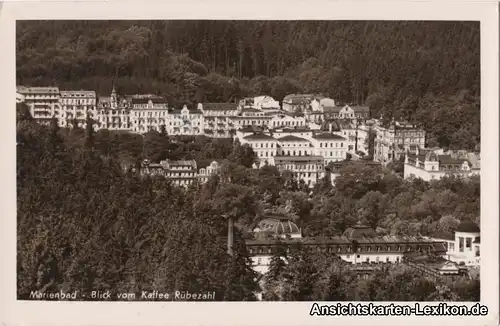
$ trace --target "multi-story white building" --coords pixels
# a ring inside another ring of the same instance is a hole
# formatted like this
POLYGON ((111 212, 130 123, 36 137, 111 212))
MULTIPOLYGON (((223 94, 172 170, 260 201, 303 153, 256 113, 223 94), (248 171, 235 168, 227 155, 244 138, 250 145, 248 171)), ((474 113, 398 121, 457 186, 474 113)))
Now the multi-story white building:
POLYGON ((198 172, 196 161, 192 160, 179 160, 181 161, 166 160, 159 163, 150 163, 148 159, 142 163, 140 171, 141 175, 157 176, 161 176, 171 180, 174 185, 186 187, 190 185, 197 180, 200 184, 207 182, 210 177, 220 172, 220 166, 217 161, 213 161, 208 167, 199 169, 198 172))
MULTIPOLYGON (((267 273, 274 253, 274 249, 278 244, 287 247, 297 244, 310 248, 315 251, 327 253, 346 262, 351 263, 353 267, 360 266, 375 266, 375 264, 392 264, 405 263, 417 256, 436 256, 441 258, 432 260, 430 267, 423 263, 418 266, 435 275, 444 273, 449 263, 445 258, 446 248, 444 242, 422 237, 380 236, 372 229, 366 226, 358 225, 348 228, 342 236, 316 238, 302 237, 300 230, 294 223, 283 218, 279 219, 263 219, 264 225, 254 229, 254 237, 245 241, 251 257, 254 270, 262 274, 267 273)), ((410 262, 411 266, 415 266, 415 263, 410 262)))
POLYGON ((347 153, 350 143, 347 139, 335 134, 331 133, 322 133, 313 135, 312 139, 313 139, 312 145, 314 149, 315 154, 324 157, 325 163, 335 162, 345 160, 347 156, 347 153))
POLYGON ((98 128, 101 129, 115 130, 128 131, 132 131, 130 111, 131 110, 130 103, 125 98, 121 99, 117 94, 114 86, 110 97, 99 97, 98 101, 97 116, 98 128))
POLYGON ((294 135, 287 135, 277 139, 279 148, 278 155, 289 156, 310 156, 315 154, 314 148, 311 141, 294 135))
POLYGON ((404 177, 407 178, 411 177, 420 178, 426 181, 441 179, 443 176, 452 174, 467 177, 480 174, 480 154, 464 151, 451 151, 445 152, 441 149, 427 149, 417 147, 416 155, 408 153, 405 158, 404 171, 404 177))
POLYGON ((181 110, 174 110, 168 114, 167 134, 172 135, 203 135, 204 122, 204 118, 202 112, 196 109, 189 109, 185 104, 181 110))
POLYGON ((298 181, 303 180, 308 187, 313 187, 317 182, 325 176, 325 159, 321 156, 276 156, 269 159, 269 164, 277 167, 278 171, 283 172, 287 171, 291 172, 294 179, 298 181))
POLYGON ((166 160, 159 163, 151 163, 146 159, 142 164, 140 173, 141 175, 160 176, 166 177, 167 179, 171 180, 174 185, 181 186, 187 186, 193 183, 198 178, 197 167, 196 161, 192 160, 184 160, 178 161, 166 160))
POLYGON ((161 97, 146 96, 142 97, 134 96, 129 101, 131 105, 130 116, 131 127, 133 132, 144 133, 150 131, 160 131, 163 125, 166 131, 169 117, 168 106, 167 101, 161 97))
POLYGON ((198 109, 201 113, 203 117, 203 133, 209 137, 220 138, 231 138, 239 127, 233 118, 239 115, 240 109, 237 103, 198 103, 198 109))
MULTIPOLYGON (((61 127, 75 127, 75 122, 78 127, 86 127, 87 118, 98 120, 98 115, 96 103, 96 93, 93 91, 86 91, 82 90, 80 91, 60 91, 60 108, 59 113, 56 117, 61 127)), ((98 125, 94 125, 94 129, 98 129, 98 125)))
POLYGON ((245 136, 242 136, 239 140, 241 144, 248 144, 253 150, 257 156, 261 161, 267 161, 272 157, 277 155, 278 147, 278 140, 273 137, 263 133, 253 133, 245 136))
POLYGON ((49 125, 52 118, 59 116, 60 102, 60 93, 58 87, 33 87, 17 86, 16 100, 22 100, 26 104, 30 111, 31 116, 40 124, 49 125))

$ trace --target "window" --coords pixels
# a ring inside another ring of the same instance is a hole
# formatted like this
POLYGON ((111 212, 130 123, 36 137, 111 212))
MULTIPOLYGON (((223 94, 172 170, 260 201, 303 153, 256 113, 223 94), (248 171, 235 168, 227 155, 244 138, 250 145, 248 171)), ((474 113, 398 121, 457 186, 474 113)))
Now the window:
POLYGON ((459 237, 459 252, 464 252, 464 239, 463 237, 459 237))
POLYGON ((472 238, 468 237, 466 238, 466 242, 465 246, 467 249, 467 251, 472 251, 472 238))

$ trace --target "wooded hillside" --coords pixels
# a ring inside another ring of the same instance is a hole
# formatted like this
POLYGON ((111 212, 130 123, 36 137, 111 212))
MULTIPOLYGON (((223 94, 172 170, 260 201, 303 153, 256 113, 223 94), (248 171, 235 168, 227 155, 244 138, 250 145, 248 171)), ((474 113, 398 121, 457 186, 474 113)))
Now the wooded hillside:
POLYGON ((109 95, 114 77, 119 93, 158 93, 167 97, 172 105, 188 102, 208 101, 219 102, 233 101, 244 96, 268 94, 280 100, 288 93, 301 92, 321 93, 340 102, 367 103, 371 108, 373 117, 382 114, 411 120, 420 124, 429 132, 429 146, 473 149, 480 143, 480 31, 478 22, 303 21, 24 21, 17 24, 17 68, 18 84, 39 85, 57 85, 64 89, 77 88, 95 89, 100 94, 109 95))

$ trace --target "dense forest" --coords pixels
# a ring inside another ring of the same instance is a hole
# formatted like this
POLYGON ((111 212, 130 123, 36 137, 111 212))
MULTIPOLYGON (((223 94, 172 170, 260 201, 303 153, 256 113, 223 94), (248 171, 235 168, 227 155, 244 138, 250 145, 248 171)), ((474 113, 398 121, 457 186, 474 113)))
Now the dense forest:
POLYGON ((172 106, 202 101, 219 102, 233 101, 245 96, 268 94, 280 101, 287 94, 299 92, 311 92, 331 97, 340 103, 366 104, 370 106, 372 115, 406 119, 418 124, 428 131, 428 145, 451 148, 478 149, 480 142, 480 31, 479 22, 372 21, 17 21, 17 83, 29 85, 56 85, 64 89, 93 89, 102 95, 109 95, 114 80, 120 93, 154 93, 164 95, 172 106))
POLYGON ((400 264, 381 271, 361 280, 347 267, 330 257, 317 257, 305 248, 292 248, 288 257, 289 265, 282 265, 277 251, 268 276, 259 280, 252 269, 244 240, 252 236, 251 230, 262 217, 271 212, 290 215, 302 228, 306 237, 326 237, 340 234, 358 222, 373 226, 379 234, 414 235, 453 231, 462 220, 474 220, 479 223, 480 191, 479 178, 464 179, 449 177, 428 183, 418 179, 404 180, 386 168, 346 162, 333 188, 327 177, 311 191, 301 182, 296 182, 289 173, 280 174, 274 166, 251 169, 255 155, 249 146, 201 137, 174 138, 153 131, 144 137, 106 131, 94 132, 90 123, 87 129, 60 129, 55 119, 49 128, 32 121, 26 106, 18 106, 17 139, 17 259, 18 299, 27 299, 32 291, 73 291, 112 290, 116 292, 151 290, 166 292, 181 290, 193 292, 216 291, 216 300, 255 300, 254 293, 262 291, 265 300, 464 300, 479 301, 479 279, 461 278, 452 280, 428 278, 400 264), (221 172, 203 185, 195 184, 186 189, 176 187, 163 177, 140 177, 131 163, 153 155, 195 159, 199 161, 222 160, 221 172), (227 217, 236 221, 235 247, 233 256, 226 252, 227 217))

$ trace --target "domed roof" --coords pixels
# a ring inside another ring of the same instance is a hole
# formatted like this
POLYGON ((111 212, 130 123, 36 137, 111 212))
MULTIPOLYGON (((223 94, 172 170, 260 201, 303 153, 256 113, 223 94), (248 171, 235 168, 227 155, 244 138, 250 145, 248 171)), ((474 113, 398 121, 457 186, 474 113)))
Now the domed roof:
POLYGON ((347 238, 352 239, 367 238, 376 237, 376 235, 375 231, 371 228, 370 227, 359 224, 356 225, 345 230, 344 234, 347 238))
POLYGON ((458 232, 474 233, 478 233, 480 232, 480 228, 477 225, 477 224, 471 221, 465 221, 460 224, 459 225, 456 230, 458 232))
POLYGON ((341 131, 341 129, 339 123, 335 120, 326 120, 322 125, 320 130, 323 131, 330 131, 330 124, 331 126, 331 131, 341 131))
POLYGON ((300 230, 297 225, 293 222, 287 219, 270 218, 266 218, 261 220, 258 225, 256 229, 257 232, 262 232, 271 233, 276 235, 291 234, 300 234, 300 230))

